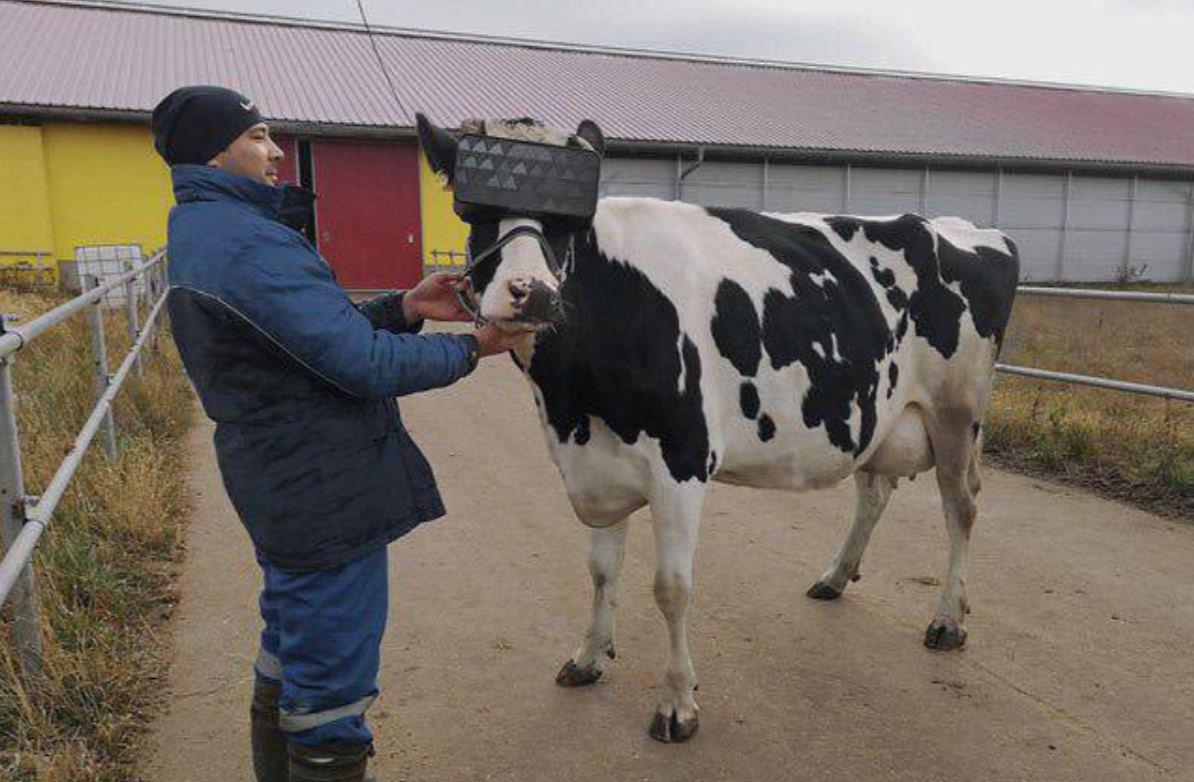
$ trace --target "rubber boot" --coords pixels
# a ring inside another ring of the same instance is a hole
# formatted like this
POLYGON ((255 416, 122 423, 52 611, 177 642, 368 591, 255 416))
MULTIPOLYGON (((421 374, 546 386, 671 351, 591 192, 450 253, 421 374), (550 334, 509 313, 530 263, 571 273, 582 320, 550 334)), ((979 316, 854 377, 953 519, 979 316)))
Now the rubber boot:
POLYGON ((281 689, 279 684, 256 679, 251 706, 251 741, 253 768, 257 782, 289 782, 287 743, 278 726, 278 701, 281 689))
POLYGON ((372 782, 365 775, 368 758, 372 753, 372 745, 340 743, 330 743, 311 747, 291 744, 289 748, 289 762, 290 782, 372 782))

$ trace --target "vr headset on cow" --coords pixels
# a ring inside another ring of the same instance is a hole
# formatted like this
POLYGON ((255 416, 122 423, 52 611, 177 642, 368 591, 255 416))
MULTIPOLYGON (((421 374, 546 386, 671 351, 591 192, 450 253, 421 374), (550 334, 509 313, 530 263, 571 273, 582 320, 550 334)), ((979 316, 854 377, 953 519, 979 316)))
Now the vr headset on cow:
POLYGON ((580 147, 569 147, 465 133, 459 140, 454 174, 454 210, 464 222, 472 224, 512 217, 525 217, 574 229, 585 229, 591 224, 597 205, 601 158, 595 151, 580 147))
MULTIPOLYGON (((590 227, 596 210, 602 155, 588 142, 572 137, 563 145, 509 136, 546 131, 540 124, 527 121, 496 121, 491 133, 488 121, 469 120, 462 124, 463 133, 457 141, 452 177, 455 213, 469 225, 495 222, 509 218, 528 218, 540 222, 546 230, 580 231, 590 227)), ((570 265, 571 251, 562 266, 542 230, 523 224, 505 233, 492 245, 474 255, 470 246, 463 276, 469 280, 478 268, 516 238, 526 236, 538 241, 552 275, 562 282, 570 265)), ((462 292, 460 300, 480 324, 481 318, 474 302, 462 292)), ((599 129, 592 125, 602 146, 599 129)))

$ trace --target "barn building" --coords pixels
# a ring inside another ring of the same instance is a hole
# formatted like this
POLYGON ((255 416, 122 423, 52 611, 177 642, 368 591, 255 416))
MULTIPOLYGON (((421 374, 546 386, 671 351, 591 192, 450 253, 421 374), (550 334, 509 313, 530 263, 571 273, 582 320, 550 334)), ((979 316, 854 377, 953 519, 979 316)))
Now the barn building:
POLYGON ((163 245, 171 196, 167 169, 152 151, 148 112, 170 89, 189 83, 227 84, 255 98, 288 152, 284 177, 319 192, 314 239, 348 288, 373 289, 411 285, 426 270, 460 263, 465 229, 417 150, 413 129, 416 110, 449 127, 468 117, 532 115, 560 128, 594 118, 610 140, 603 191, 774 211, 953 214, 1008 231, 1021 247, 1025 279, 1035 281, 1194 281, 1194 96, 835 68, 384 29, 370 38, 357 26, 76 0, 0 0, 0 263, 72 262, 79 247, 112 244, 163 245), (384 59, 394 90, 375 58, 384 59))

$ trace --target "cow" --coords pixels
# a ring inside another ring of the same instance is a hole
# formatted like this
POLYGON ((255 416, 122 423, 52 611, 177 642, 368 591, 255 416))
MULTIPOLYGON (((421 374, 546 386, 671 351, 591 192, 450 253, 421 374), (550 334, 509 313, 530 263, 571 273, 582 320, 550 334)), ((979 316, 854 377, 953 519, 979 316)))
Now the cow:
MULTIPOLYGON (((472 272, 472 293, 481 318, 529 334, 513 359, 529 381, 548 446, 577 517, 592 530, 588 563, 594 591, 589 628, 555 680, 564 687, 596 682, 614 653, 614 615, 629 514, 649 505, 656 543, 655 600, 667 623, 671 650, 649 735, 663 742, 683 742, 698 730, 697 679, 687 644, 686 616, 693 593, 693 562, 702 510, 711 482, 798 491, 830 487, 852 476, 857 494, 854 522, 833 561, 807 592, 810 599, 836 600, 858 573, 866 544, 899 479, 935 469, 949 541, 948 574, 923 643, 932 650, 954 650, 965 644, 967 545, 976 517, 982 422, 1020 271, 1016 246, 1006 235, 957 218, 765 213, 638 197, 601 198, 590 227, 572 230, 513 214, 472 225, 467 242, 472 258, 491 252, 472 272), (550 262, 544 242, 563 263, 550 262)), ((604 136, 592 121, 567 134, 527 119, 475 124, 487 134, 605 151, 604 136)), ((418 135, 432 168, 452 186, 457 138, 419 114, 418 135)))

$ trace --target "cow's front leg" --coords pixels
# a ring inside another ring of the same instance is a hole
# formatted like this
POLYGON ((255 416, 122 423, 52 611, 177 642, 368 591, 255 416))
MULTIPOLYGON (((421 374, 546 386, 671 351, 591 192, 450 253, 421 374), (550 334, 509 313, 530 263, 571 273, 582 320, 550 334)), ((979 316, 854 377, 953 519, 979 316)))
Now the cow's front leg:
POLYGON ((654 587, 656 601, 667 622, 670 646, 670 656, 664 680, 664 696, 657 708, 650 727, 650 735, 661 742, 680 742, 689 739, 698 729, 698 707, 694 697, 697 682, 688 645, 686 618, 692 592, 693 563, 704 496, 704 487, 681 486, 664 498, 652 502, 655 529, 657 565, 654 587))
POLYGON ((614 635, 614 621, 620 574, 623 562, 628 520, 624 519, 611 526, 592 530, 588 563, 594 589, 591 622, 582 642, 556 676, 556 684, 567 687, 583 686, 594 683, 601 677, 606 659, 615 658, 614 635))

